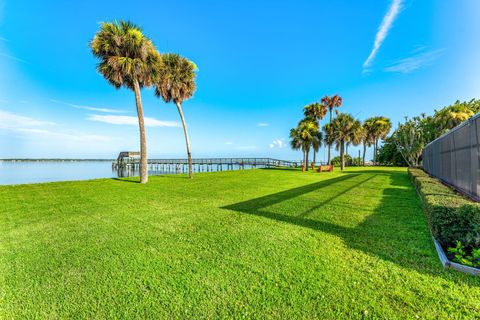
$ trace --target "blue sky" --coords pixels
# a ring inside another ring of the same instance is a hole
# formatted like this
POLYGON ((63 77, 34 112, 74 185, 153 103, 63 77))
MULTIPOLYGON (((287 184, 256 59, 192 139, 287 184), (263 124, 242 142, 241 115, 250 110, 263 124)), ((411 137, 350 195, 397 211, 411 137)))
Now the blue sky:
MULTIPOLYGON (((120 150, 138 150, 138 134, 133 93, 126 90, 114 90, 95 70, 96 61, 87 46, 102 21, 128 19, 141 26, 161 52, 177 52, 195 61, 199 68, 196 95, 184 104, 194 157, 263 156, 285 159, 299 159, 302 155, 287 148, 289 130, 300 120, 303 105, 319 100, 324 95, 339 94, 345 99, 341 110, 363 119, 376 115, 389 116, 395 125, 406 116, 429 113, 458 99, 480 98, 480 0, 439 1, 435 0, 295 1, 142 1, 138 6, 131 1, 52 1, 0 0, 0 157, 47 157, 114 158, 120 150)), ((147 135, 150 157, 184 157, 185 147, 176 109, 154 97, 152 90, 145 89, 142 94, 148 124, 147 135)), ((350 148, 351 154, 357 154, 357 148, 350 148)))

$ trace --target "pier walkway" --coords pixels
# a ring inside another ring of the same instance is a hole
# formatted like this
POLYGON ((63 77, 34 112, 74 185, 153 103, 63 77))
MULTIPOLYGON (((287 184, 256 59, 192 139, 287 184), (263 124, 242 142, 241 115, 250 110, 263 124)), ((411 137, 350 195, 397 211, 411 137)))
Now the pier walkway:
MULTIPOLYGON (((267 158, 195 158, 197 159, 192 159, 193 171, 198 172, 205 172, 231 170, 238 170, 254 168, 292 167, 301 167, 301 161, 290 161, 267 158)), ((148 170, 176 173, 188 172, 188 159, 148 159, 148 170)), ((127 153, 121 153, 117 160, 112 163, 112 169, 123 169, 138 170, 140 166, 140 160, 138 155, 121 157, 122 154, 127 155, 127 153)))

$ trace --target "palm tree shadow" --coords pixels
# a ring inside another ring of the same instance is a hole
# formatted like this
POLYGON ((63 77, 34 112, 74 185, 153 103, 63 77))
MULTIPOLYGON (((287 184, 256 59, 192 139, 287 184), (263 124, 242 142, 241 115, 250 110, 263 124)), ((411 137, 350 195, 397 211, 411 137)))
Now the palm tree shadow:
POLYGON ((110 178, 113 180, 122 182, 135 183, 139 184, 140 182, 141 181, 135 180, 131 180, 127 178, 110 178))
POLYGON ((382 191, 381 200, 372 213, 361 222, 353 227, 346 226, 322 219, 321 209, 335 200, 365 183, 375 178, 376 174, 369 174, 351 173, 327 180, 222 207, 224 209, 232 210, 302 227, 331 234, 340 237, 350 247, 386 261, 390 261, 402 267, 415 270, 421 273, 444 277, 458 281, 466 281, 478 287, 479 282, 465 277, 450 277, 444 272, 437 258, 418 198, 407 177, 404 172, 388 173, 384 171, 382 175, 387 174, 390 179, 390 187, 382 191), (322 200, 322 189, 334 185, 338 189, 333 196, 322 200), (314 196, 320 198, 320 202, 306 200, 298 197, 311 192, 310 197, 314 196), (356 181, 348 181, 354 177, 356 181), (311 213, 315 213, 315 217, 311 217, 311 213))

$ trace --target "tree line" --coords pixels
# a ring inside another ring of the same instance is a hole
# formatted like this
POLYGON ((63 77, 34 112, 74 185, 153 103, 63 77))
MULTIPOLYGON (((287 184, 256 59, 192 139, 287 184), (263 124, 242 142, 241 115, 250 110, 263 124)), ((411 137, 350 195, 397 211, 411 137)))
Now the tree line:
POLYGON ((400 123, 394 132, 386 140, 380 151, 379 160, 382 164, 391 165, 417 166, 420 164, 423 150, 426 145, 448 131, 452 129, 468 119, 480 111, 480 100, 472 99, 473 100, 463 102, 457 101, 450 105, 434 111, 433 115, 427 115, 423 113, 418 116, 411 118, 406 117, 404 121, 400 123))
POLYGON ((390 119, 382 116, 377 116, 366 119, 363 123, 350 114, 337 111, 343 105, 343 98, 337 95, 323 97, 319 102, 311 103, 303 108, 303 118, 296 127, 290 130, 290 144, 292 149, 297 150, 301 150, 303 155, 303 166, 307 171, 309 166, 309 154, 313 149, 313 158, 312 163, 315 167, 316 155, 322 145, 328 147, 328 164, 332 164, 331 153, 331 148, 334 144, 336 149, 340 154, 340 165, 342 171, 345 166, 345 155, 348 154, 348 147, 351 145, 357 146, 363 143, 363 149, 362 164, 365 165, 365 156, 367 148, 374 147, 374 163, 377 163, 377 154, 379 141, 386 138, 392 126, 390 119), (321 127, 321 122, 329 112, 329 121, 321 127))
POLYGON ((148 165, 146 135, 141 94, 141 88, 154 88, 155 95, 167 103, 172 102, 176 105, 183 127, 189 166, 189 178, 192 178, 192 162, 188 132, 182 108, 182 103, 193 95, 196 89, 195 81, 197 66, 191 61, 175 53, 167 53, 161 54, 150 39, 144 35, 140 27, 130 22, 125 21, 101 23, 100 29, 91 41, 90 46, 93 55, 99 59, 97 70, 107 81, 117 89, 124 87, 134 92, 140 133, 140 183, 148 183, 148 165))

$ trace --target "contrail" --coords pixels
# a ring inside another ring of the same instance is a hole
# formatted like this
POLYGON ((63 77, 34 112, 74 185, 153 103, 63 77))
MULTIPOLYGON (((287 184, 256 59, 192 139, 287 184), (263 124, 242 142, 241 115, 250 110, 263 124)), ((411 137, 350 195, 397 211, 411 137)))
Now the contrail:
POLYGON ((367 71, 376 55, 379 49, 388 35, 393 23, 400 12, 401 8, 402 8, 403 0, 393 0, 390 7, 388 11, 384 17, 375 37, 374 45, 370 54, 363 64, 363 72, 367 71))

